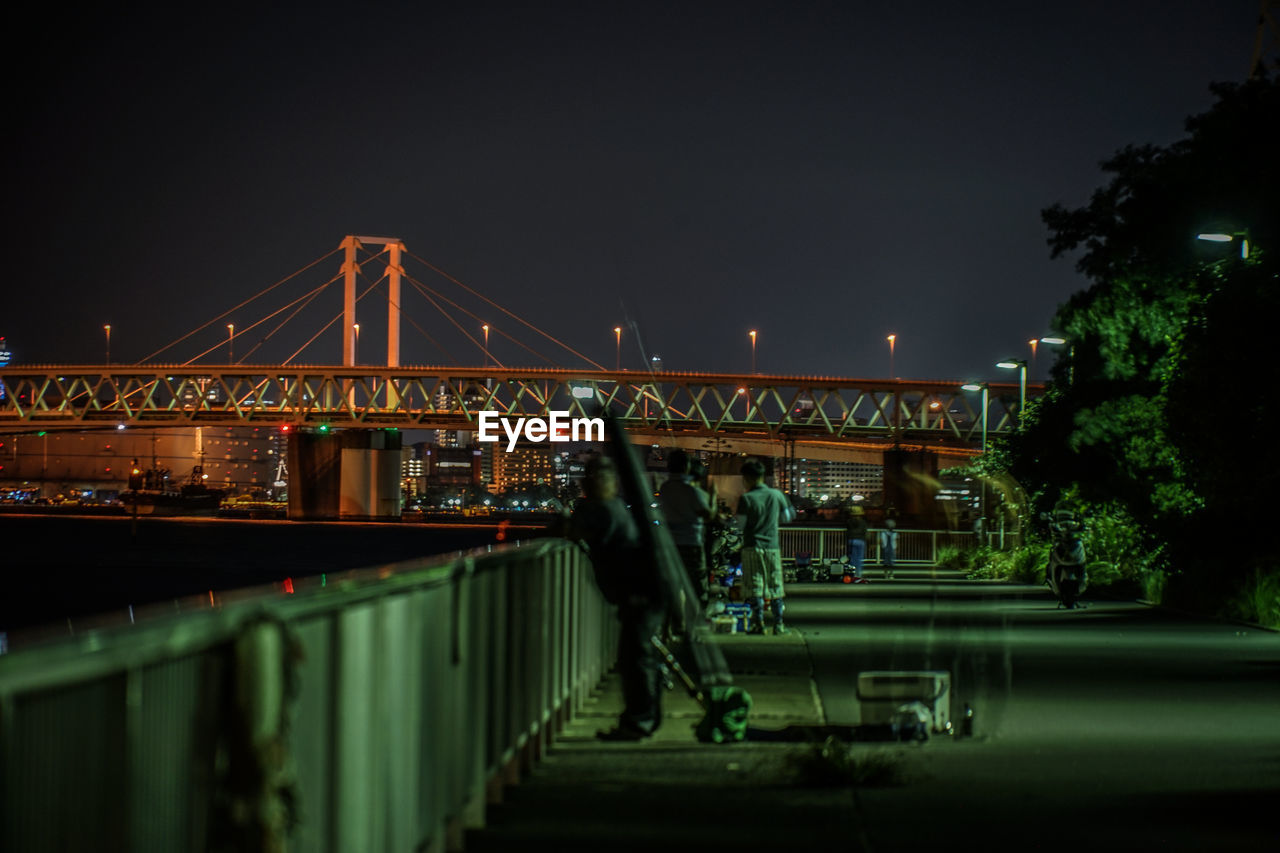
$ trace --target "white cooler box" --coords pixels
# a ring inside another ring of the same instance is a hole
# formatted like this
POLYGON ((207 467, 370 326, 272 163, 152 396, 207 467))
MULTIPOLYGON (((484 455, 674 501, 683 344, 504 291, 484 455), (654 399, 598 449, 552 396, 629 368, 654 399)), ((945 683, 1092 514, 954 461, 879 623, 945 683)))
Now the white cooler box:
POLYGON ((950 698, 951 684, 949 671, 866 671, 858 674, 856 688, 863 724, 886 724, 891 722, 894 714, 901 705, 919 700, 932 712, 934 732, 946 732, 950 719, 950 698))

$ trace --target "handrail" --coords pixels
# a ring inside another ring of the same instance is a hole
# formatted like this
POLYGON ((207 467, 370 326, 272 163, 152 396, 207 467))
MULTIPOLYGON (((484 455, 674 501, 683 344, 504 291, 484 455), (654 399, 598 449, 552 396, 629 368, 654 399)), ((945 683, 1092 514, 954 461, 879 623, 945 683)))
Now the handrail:
POLYGON ((596 589, 584 552, 561 539, 328 575, 326 581, 295 579, 291 595, 277 584, 205 610, 81 634, 0 657, 0 849, 45 850, 79 849, 182 850, 258 849, 277 841, 315 851, 444 848, 446 839, 483 822, 485 802, 539 757, 611 665, 617 638, 616 620, 596 589))
MULTIPOLYGON (((784 526, 780 528, 780 546, 784 562, 793 562, 797 553, 808 553, 815 564, 828 560, 837 560, 847 552, 846 530, 842 525, 829 527, 819 526, 784 526)), ((940 547, 953 546, 968 548, 977 545, 973 532, 924 529, 897 529, 898 539, 895 555, 895 564, 935 565, 940 547)), ((869 528, 863 565, 880 565, 882 561, 879 535, 884 528, 869 528)))

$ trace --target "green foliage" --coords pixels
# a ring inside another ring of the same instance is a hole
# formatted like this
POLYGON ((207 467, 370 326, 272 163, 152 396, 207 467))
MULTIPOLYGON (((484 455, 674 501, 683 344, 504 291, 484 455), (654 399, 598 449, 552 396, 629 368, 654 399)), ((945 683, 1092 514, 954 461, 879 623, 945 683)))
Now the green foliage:
POLYGON ((1003 551, 987 547, 977 549, 973 551, 966 569, 967 576, 973 579, 994 579, 1036 584, 1044 581, 1044 571, 1048 558, 1048 546, 1044 543, 1035 542, 1027 545, 1003 551))
POLYGON ((1080 504, 1078 511, 1085 526, 1084 542, 1086 554, 1090 562, 1087 568, 1091 585, 1102 586, 1124 583, 1140 586, 1146 573, 1162 570, 1165 549, 1152 543, 1143 528, 1123 504, 1113 501, 1103 504, 1080 504))
POLYGON ((954 546, 944 546, 938 550, 936 565, 942 568, 967 572, 971 569, 977 550, 972 548, 962 548, 954 546))
POLYGON ((1168 580, 1168 574, 1160 568, 1153 568, 1143 573, 1140 580, 1141 584, 1141 600, 1154 604, 1160 604, 1164 602, 1165 590, 1168 580))
MULTIPOLYGON (((1072 343, 1059 349, 1051 386, 1015 432, 996 444, 972 469, 985 478, 1004 472, 1025 484, 1032 517, 1066 499, 1082 514, 1092 585, 1128 585, 1152 601, 1168 600, 1212 610, 1269 614, 1280 543, 1266 524, 1271 514, 1270 473, 1279 467, 1272 430, 1280 421, 1280 398, 1255 382, 1259 370, 1273 361, 1274 318, 1280 315, 1280 143, 1280 80, 1263 77, 1240 85, 1216 84, 1211 110, 1187 120, 1188 136, 1170 146, 1127 146, 1101 165, 1109 180, 1079 209, 1056 204, 1042 212, 1053 257, 1072 253, 1090 284, 1060 307, 1051 326, 1072 343), (1216 534, 1226 531, 1246 559, 1223 561, 1216 534), (1235 235, 1230 244, 1197 241, 1195 234, 1214 231, 1235 235), (1247 234, 1252 249, 1247 258, 1240 257, 1240 240, 1247 234)), ((970 567, 982 577, 1026 574, 1028 565, 1014 553, 985 556, 970 567)))
POLYGON ((1245 580, 1231 601, 1229 615, 1273 629, 1280 630, 1280 569, 1255 569, 1245 580))

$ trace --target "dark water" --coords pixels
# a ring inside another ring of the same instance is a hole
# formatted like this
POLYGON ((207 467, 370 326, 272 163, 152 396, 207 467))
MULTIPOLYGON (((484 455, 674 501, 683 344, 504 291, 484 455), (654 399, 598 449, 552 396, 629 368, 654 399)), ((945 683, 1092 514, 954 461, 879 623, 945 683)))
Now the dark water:
MULTIPOLYGON (((0 632, 121 612, 188 596, 235 589, 297 577, 361 568, 497 544, 497 526, 383 523, 256 521, 233 519, 146 518, 33 515, 0 515, 0 632)), ((508 528, 506 540, 534 538, 542 532, 537 528, 508 528)))

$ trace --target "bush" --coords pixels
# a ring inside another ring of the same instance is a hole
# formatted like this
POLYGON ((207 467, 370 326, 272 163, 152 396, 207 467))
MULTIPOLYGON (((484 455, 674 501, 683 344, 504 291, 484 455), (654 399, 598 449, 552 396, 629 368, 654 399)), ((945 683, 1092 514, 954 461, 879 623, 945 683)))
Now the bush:
POLYGON ((1140 581, 1143 600, 1152 604, 1160 604, 1164 602, 1165 592, 1168 581, 1168 574, 1160 568, 1152 568, 1143 572, 1140 581))
POLYGON ((1040 583, 1044 577, 1044 568, 1047 561, 1048 545, 1038 542, 1034 542, 1006 551, 1001 551, 986 547, 973 550, 968 565, 965 569, 967 576, 972 579, 987 579, 1010 580, 1025 583, 1040 583))
POLYGON ((1245 581, 1230 601, 1230 615, 1240 619, 1274 629, 1280 629, 1280 570, 1265 571, 1257 568, 1245 581))
POLYGON ((1140 583, 1144 574, 1160 566, 1161 548, 1151 548, 1138 522, 1118 503, 1084 504, 1080 513, 1085 525, 1085 549, 1090 561, 1089 570, 1091 582, 1105 587, 1122 581, 1140 583))
POLYGON ((936 561, 937 567, 968 572, 972 567, 975 553, 975 549, 969 548, 962 548, 955 546, 945 546, 939 549, 936 561))

